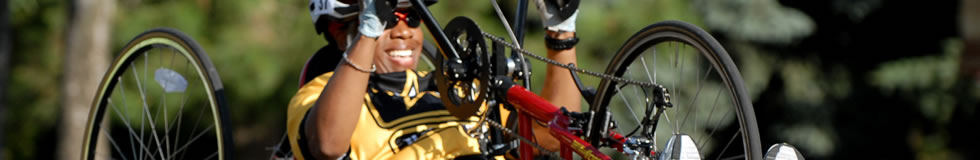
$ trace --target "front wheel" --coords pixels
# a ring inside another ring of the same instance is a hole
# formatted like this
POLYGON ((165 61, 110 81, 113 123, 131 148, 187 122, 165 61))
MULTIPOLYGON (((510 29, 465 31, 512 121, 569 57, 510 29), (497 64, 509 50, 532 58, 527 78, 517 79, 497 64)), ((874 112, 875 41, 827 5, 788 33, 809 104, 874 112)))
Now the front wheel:
POLYGON ((101 159, 230 159, 232 143, 228 113, 223 97, 223 86, 213 65, 201 48, 189 37, 174 29, 161 28, 148 31, 143 33, 129 42, 109 69, 104 77, 90 112, 86 130, 82 155, 82 160, 101 159))
MULTIPOLYGON (((757 126, 751 100, 737 68, 723 47, 706 32, 693 25, 678 21, 665 21, 648 26, 628 39, 607 67, 606 74, 631 80, 647 82, 661 85, 670 92, 672 107, 659 108, 650 107, 653 89, 634 85, 618 83, 607 79, 602 80, 591 109, 595 113, 595 117, 604 117, 609 113, 618 126, 615 131, 626 134, 641 128, 642 119, 648 117, 656 117, 651 114, 664 110, 663 115, 653 119, 655 127, 647 127, 655 132, 648 138, 656 144, 654 151, 662 153, 669 138, 674 135, 690 135, 698 148, 699 156, 708 159, 761 159, 762 155, 757 126)), ((595 145, 600 145, 600 138, 610 123, 597 122, 592 124, 588 139, 595 145)))

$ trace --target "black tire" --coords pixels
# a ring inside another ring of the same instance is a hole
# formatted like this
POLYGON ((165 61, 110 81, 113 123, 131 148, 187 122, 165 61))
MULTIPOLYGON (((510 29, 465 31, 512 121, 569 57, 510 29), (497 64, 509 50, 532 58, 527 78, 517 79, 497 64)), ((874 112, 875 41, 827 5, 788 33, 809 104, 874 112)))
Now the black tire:
MULTIPOLYGON (((701 93, 704 86, 717 88, 717 95, 704 127, 715 124, 706 141, 713 139, 728 140, 728 145, 717 154, 718 149, 711 148, 712 153, 706 153, 701 149, 701 157, 721 158, 739 156, 738 154, 725 153, 729 146, 733 147, 729 152, 739 147, 731 143, 740 132, 744 159, 762 159, 758 129, 750 96, 743 84, 743 80, 739 71, 724 48, 711 36, 706 32, 695 26, 681 21, 664 21, 646 27, 627 40, 612 60, 605 73, 619 77, 630 78, 633 72, 640 72, 635 70, 626 75, 627 71, 640 58, 647 77, 635 77, 643 81, 657 81, 657 70, 670 67, 657 67, 657 57, 666 57, 671 55, 657 55, 657 44, 681 44, 689 46, 699 53, 703 59, 694 61, 695 73, 684 70, 685 55, 681 55, 680 51, 683 47, 675 48, 673 55, 675 62, 666 64, 675 66, 677 76, 681 80, 672 80, 673 83, 681 83, 681 87, 674 84, 663 85, 672 91, 671 95, 673 107, 666 110, 667 120, 667 127, 677 128, 674 133, 682 133, 687 126, 679 124, 683 115, 685 125, 692 111, 697 111, 698 97, 701 93), (730 99, 738 125, 719 126, 727 117, 718 118, 719 122, 711 122, 717 104, 722 95, 727 93, 730 99), (694 94, 694 98, 686 99, 690 92, 684 92, 689 81, 684 81, 684 77, 693 74, 697 76, 697 90, 694 94), (648 53, 647 49, 652 49, 654 62, 653 70, 653 77, 649 76, 650 67, 646 66, 646 61, 641 54, 648 53), (713 134, 719 129, 723 131, 731 131, 737 129, 735 133, 725 136, 717 136, 713 134), (702 70, 696 67, 708 68, 704 77, 700 77, 702 70), (699 65, 701 61, 706 59, 710 63, 699 65), (713 82, 720 85, 712 85, 706 82, 713 82), (691 104, 685 104, 689 99, 691 104), (677 110, 682 110, 679 115, 677 110), (675 113, 671 117, 670 112, 675 113), (716 77, 709 79, 712 75, 716 77), (674 118, 672 122, 670 117, 674 118)), ((615 95, 637 94, 621 89, 628 86, 604 78, 600 83, 597 95, 593 102, 591 110, 599 117, 604 117, 608 111, 612 111, 616 108, 626 108, 630 103, 625 96, 619 97, 615 95), (622 99, 627 106, 619 105, 612 107, 611 101, 622 99), (629 92, 619 94, 618 91, 629 92)), ((593 123, 589 134, 594 136, 586 138, 594 145, 598 145, 600 129, 601 123, 593 123)), ((703 130, 697 127, 699 118, 695 114, 693 132, 697 133, 703 130)), ((620 118, 632 117, 613 112, 611 117, 620 118)), ((626 127, 621 133, 628 134, 630 128, 626 127)), ((647 93, 634 88, 636 93, 647 93)), ((664 124, 664 118, 660 118, 660 125, 664 124)), ((655 139, 663 137, 655 135, 655 139)), ((666 132, 670 136, 673 132, 666 132)), ((641 104, 646 103, 639 100, 641 104)), ((696 141, 698 143, 709 143, 696 141)), ((726 143, 722 140, 720 144, 726 143)))
POLYGON ((129 42, 112 64, 103 78, 89 115, 81 160, 103 159, 107 156, 112 159, 137 159, 151 155, 155 159, 231 159, 232 139, 228 108, 225 102, 223 86, 216 70, 206 54, 197 43, 186 35, 174 29, 164 28, 156 28, 143 33, 129 42), (131 98, 126 98, 126 91, 135 87, 139 95, 133 94, 142 105, 136 105, 137 109, 128 109, 131 98), (138 115, 126 116, 138 109, 140 127, 136 128, 136 121, 129 122, 138 115), (157 70, 152 74, 153 80, 147 81, 146 77, 151 74, 148 70, 157 70), (159 64, 159 68, 149 68, 150 63, 159 64), (125 136, 112 137, 116 133, 129 134, 125 136), (191 132, 181 135, 181 129, 191 132), (167 95, 180 95, 168 99, 167 95), (145 121, 150 121, 147 129, 145 121), (139 137, 135 134, 139 128, 139 137), (151 93, 160 94, 147 96, 151 93), (196 119, 196 124, 190 124, 196 119), (139 76, 143 76, 142 83, 139 76), (135 85, 130 82, 135 81, 135 85))

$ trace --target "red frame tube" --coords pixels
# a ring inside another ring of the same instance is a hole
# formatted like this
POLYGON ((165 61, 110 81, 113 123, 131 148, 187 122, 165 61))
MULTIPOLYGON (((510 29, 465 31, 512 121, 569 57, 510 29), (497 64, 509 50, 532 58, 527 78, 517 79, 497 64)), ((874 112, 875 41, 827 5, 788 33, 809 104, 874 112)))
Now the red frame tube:
MULTIPOLYGON (((519 134, 523 137, 534 137, 531 125, 535 125, 530 120, 546 121, 550 121, 549 128, 550 134, 558 139, 561 144, 561 156, 565 159, 572 159, 571 150, 586 159, 598 159, 607 160, 612 159, 606 155, 602 154, 599 150, 569 131, 568 128, 571 119, 560 112, 560 108, 556 106, 524 88, 518 85, 512 85, 507 91, 507 101, 515 106, 517 109, 519 125, 519 134)), ((533 159, 533 150, 529 144, 522 142, 519 148, 521 159, 528 160, 533 159)))
MULTIPOLYGON (((531 137, 533 136, 533 132, 529 126, 534 124, 531 121, 531 120, 527 114, 521 114, 518 111, 519 115, 518 114, 519 127, 518 134, 523 137, 531 137)), ((527 143, 522 141, 520 146, 519 147, 520 155, 522 160, 531 160, 534 158, 531 156, 524 156, 527 155, 533 155, 533 149, 530 144, 527 143)), ((528 139, 531 140, 535 140, 532 138, 528 139)))
POLYGON ((559 107, 555 106, 546 100, 518 85, 513 85, 507 92, 507 99, 509 103, 515 105, 519 111, 523 111, 522 115, 523 114, 527 114, 531 116, 536 120, 543 121, 549 121, 557 115, 562 115, 559 111, 559 107))

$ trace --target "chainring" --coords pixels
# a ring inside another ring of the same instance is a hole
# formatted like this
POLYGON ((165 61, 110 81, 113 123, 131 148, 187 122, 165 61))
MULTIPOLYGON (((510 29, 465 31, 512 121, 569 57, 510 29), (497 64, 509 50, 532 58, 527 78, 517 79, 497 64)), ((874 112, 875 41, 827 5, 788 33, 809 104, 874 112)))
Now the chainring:
POLYGON ((448 111, 455 117, 461 120, 466 120, 473 116, 478 116, 480 111, 486 110, 481 108, 489 92, 488 85, 490 68, 486 42, 480 29, 474 21, 465 17, 457 17, 450 21, 444 30, 450 40, 452 48, 456 50, 459 55, 447 55, 442 58, 436 58, 437 65, 434 74, 438 90, 442 101, 448 111))

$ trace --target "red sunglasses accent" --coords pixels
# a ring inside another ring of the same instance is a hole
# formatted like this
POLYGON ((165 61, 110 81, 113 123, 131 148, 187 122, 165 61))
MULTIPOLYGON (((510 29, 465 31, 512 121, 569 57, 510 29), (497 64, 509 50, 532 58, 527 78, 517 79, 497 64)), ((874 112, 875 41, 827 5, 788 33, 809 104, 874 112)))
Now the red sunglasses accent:
POLYGON ((400 20, 402 21, 406 21, 407 23, 406 17, 407 19, 408 14, 406 13, 399 12, 395 11, 397 12, 393 12, 396 17, 400 20))
POLYGON ((421 20, 418 18, 413 16, 414 13, 409 11, 397 11, 393 12, 394 16, 389 21, 389 23, 394 24, 396 24, 394 25, 387 25, 386 28, 387 29, 393 28, 399 21, 404 21, 408 26, 413 28, 419 26, 421 20))

